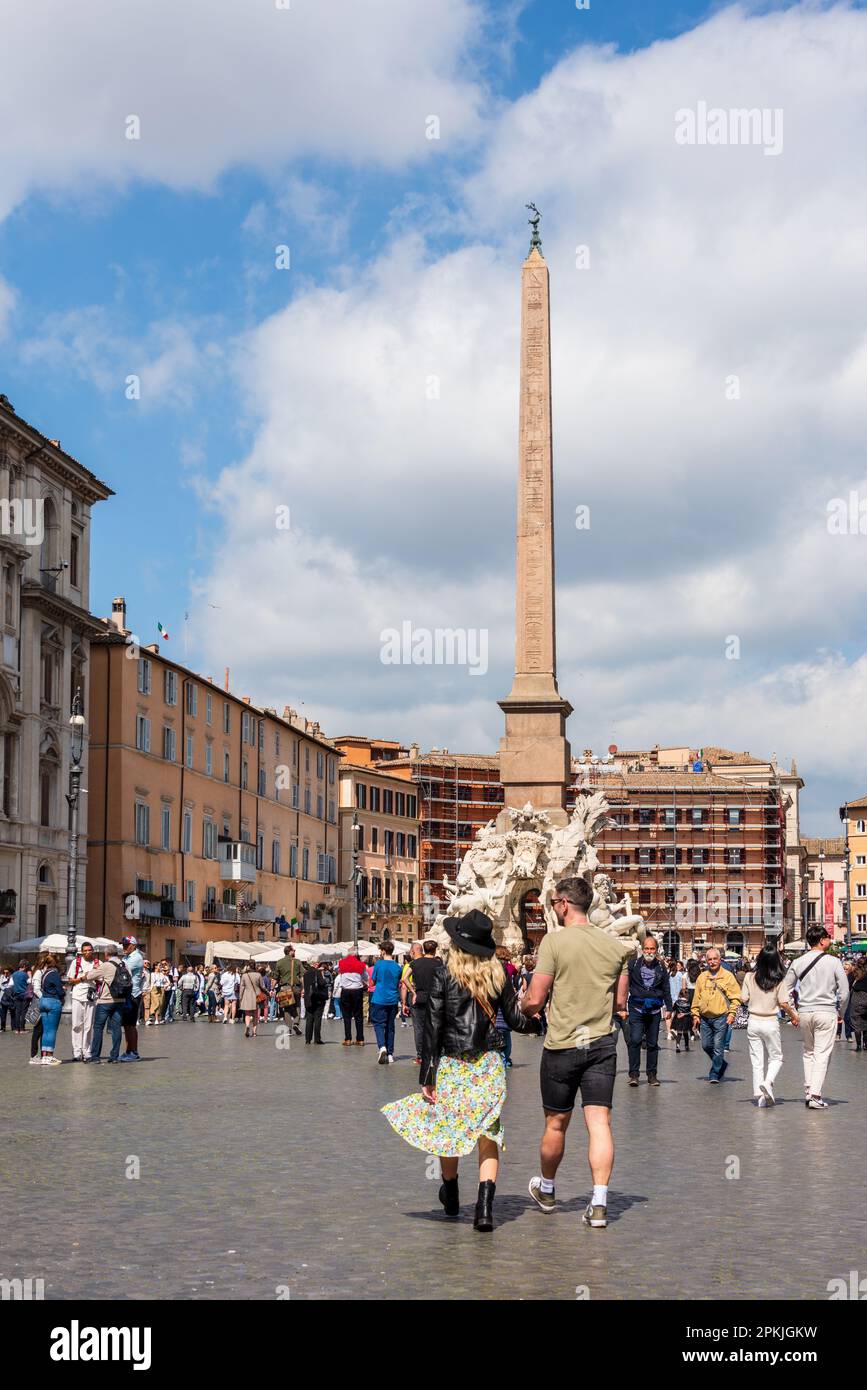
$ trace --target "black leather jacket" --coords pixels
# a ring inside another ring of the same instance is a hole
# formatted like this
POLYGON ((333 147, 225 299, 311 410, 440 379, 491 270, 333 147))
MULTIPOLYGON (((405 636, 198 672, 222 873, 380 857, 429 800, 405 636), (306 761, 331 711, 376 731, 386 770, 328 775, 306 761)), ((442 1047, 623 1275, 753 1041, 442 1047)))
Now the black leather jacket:
MULTIPOLYGON (((433 978, 427 1005, 419 1084, 433 1086, 440 1057, 444 1055, 453 1056, 468 1052, 488 1049, 491 1022, 484 1010, 467 990, 461 987, 446 968, 433 978)), ((521 1013, 513 987, 507 978, 500 997, 489 1000, 493 1018, 500 1010, 509 1029, 523 1033, 538 1031, 538 1024, 521 1013)))

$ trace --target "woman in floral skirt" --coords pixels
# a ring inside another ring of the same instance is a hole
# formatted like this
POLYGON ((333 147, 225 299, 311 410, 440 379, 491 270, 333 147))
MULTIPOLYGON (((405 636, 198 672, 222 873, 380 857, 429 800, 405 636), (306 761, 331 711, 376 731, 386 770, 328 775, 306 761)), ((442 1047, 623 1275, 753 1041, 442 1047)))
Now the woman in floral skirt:
POLYGON ((537 1024, 519 1011, 514 990, 499 962, 490 919, 475 909, 464 917, 446 918, 444 928, 451 940, 444 970, 433 977, 428 1003, 420 1074, 421 1092, 384 1106, 381 1110, 397 1133, 413 1146, 440 1158, 443 1181, 438 1193, 447 1217, 459 1216, 458 1161, 478 1146, 480 1179, 474 1224, 476 1231, 489 1232, 493 1229, 492 1209, 504 1132, 500 1116, 507 1095, 502 1033, 495 1025, 499 1011, 510 1029, 523 1033, 533 1032, 537 1024))

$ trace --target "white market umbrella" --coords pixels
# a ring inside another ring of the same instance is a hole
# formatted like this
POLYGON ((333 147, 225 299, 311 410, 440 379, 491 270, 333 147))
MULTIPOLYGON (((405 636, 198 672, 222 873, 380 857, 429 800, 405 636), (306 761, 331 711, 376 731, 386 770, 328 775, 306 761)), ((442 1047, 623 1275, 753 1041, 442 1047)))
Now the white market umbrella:
MULTIPOLYGON (((67 947, 67 937, 65 933, 54 933, 43 937, 26 939, 21 941, 8 943, 5 949, 10 952, 23 952, 27 953, 48 951, 55 952, 65 952, 67 947)), ((98 951, 118 946, 117 942, 104 937, 77 935, 75 939, 75 945, 77 952, 84 941, 88 942, 98 951)))
POLYGON ((206 961, 210 964, 216 958, 231 960, 247 961, 253 958, 251 952, 249 944, 231 941, 207 942, 206 955, 206 961))

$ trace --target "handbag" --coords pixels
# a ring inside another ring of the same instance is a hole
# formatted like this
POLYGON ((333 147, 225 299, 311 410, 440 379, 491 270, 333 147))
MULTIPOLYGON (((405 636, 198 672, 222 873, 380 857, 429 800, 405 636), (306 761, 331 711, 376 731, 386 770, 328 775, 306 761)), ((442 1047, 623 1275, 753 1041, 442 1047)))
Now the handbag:
POLYGON ((734 1029, 743 1029, 747 1028, 749 1020, 749 1010, 747 1005, 739 1003, 736 1008, 734 1020, 732 1025, 734 1029))
POLYGON ((39 999, 33 998, 30 1002, 25 1017, 25 1021, 32 1026, 36 1025, 40 1018, 39 999))
POLYGON ((488 1020, 489 1025, 488 1032, 482 1046, 482 1051, 493 1051, 504 1052, 506 1047, 506 1040, 502 1030, 496 1026, 496 1017, 487 1000, 478 1000, 488 1020))
POLYGON ((278 990, 277 997, 277 1002, 279 1007, 284 1008, 294 1007, 296 1003, 295 990, 288 986, 285 986, 278 990))

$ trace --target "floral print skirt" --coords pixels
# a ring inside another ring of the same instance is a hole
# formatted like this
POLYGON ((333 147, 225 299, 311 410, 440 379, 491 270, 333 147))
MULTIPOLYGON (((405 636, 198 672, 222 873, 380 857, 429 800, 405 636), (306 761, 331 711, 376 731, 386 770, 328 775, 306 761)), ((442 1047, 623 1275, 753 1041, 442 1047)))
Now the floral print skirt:
POLYGON ((507 1094, 503 1055, 496 1050, 441 1057, 436 1078, 436 1104, 432 1105, 418 1092, 382 1107, 382 1112, 398 1134, 414 1147, 440 1157, 461 1157, 471 1153, 480 1137, 489 1138, 502 1148, 504 1144, 504 1130, 499 1117, 507 1094))

